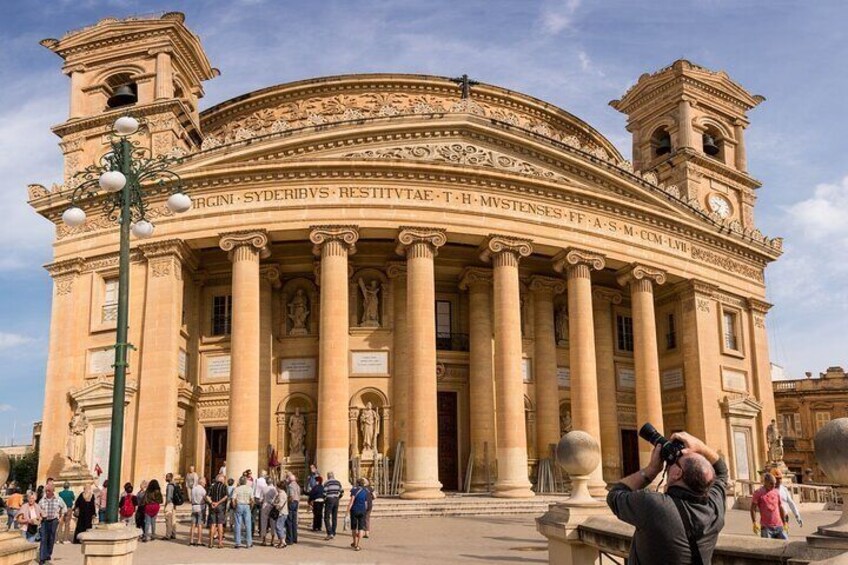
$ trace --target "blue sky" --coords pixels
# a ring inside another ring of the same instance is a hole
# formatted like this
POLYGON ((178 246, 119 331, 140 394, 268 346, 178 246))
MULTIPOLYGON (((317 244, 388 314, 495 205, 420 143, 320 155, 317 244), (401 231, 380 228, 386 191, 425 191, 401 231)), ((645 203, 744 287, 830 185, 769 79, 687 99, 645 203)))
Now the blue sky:
POLYGON ((203 108, 256 88, 322 75, 358 72, 411 72, 454 76, 466 73, 479 80, 521 91, 556 104, 594 125, 628 157, 631 151, 624 117, 607 105, 640 77, 682 57, 716 70, 723 69, 753 93, 765 95, 768 100, 750 114, 751 126, 747 132, 749 170, 765 184, 759 192, 756 221, 764 233, 786 237, 784 257, 768 269, 769 300, 776 304, 768 318, 773 362, 784 365, 793 376, 847 362, 843 335, 848 301, 848 221, 848 168, 844 98, 848 88, 848 48, 843 23, 848 20, 848 3, 836 0, 809 2, 719 0, 673 1, 508 0, 348 1, 196 0, 190 1, 75 0, 1 1, 0 9, 0 193, 6 214, 0 228, 0 367, 0 443, 6 444, 16 421, 19 440, 41 415, 52 282, 41 266, 51 259, 51 226, 26 206, 26 184, 60 181, 62 157, 49 127, 66 119, 68 79, 60 73, 61 60, 37 43, 106 17, 176 10, 186 12, 188 26, 199 35, 213 64, 223 75, 207 84, 203 108))

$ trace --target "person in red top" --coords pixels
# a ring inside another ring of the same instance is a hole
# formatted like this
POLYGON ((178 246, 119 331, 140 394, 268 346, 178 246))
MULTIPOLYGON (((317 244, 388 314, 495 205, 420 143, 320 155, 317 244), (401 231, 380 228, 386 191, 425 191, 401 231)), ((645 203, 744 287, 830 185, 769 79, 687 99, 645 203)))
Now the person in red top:
POLYGON ((763 477, 763 486, 753 493, 750 510, 754 533, 758 533, 762 538, 783 539, 789 539, 784 528, 788 520, 788 516, 783 506, 774 476, 770 473, 766 473, 763 477), (757 511, 760 515, 759 525, 756 516, 757 511))

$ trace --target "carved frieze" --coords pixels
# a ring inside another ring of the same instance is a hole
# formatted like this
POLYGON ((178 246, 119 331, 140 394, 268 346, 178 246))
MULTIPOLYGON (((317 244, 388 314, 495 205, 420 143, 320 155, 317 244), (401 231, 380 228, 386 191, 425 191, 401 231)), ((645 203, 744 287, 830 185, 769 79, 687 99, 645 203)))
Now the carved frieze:
POLYGON ((764 278, 762 269, 753 267, 732 259, 725 255, 714 252, 692 244, 690 248, 691 257, 696 260, 702 261, 709 264, 720 267, 731 273, 738 274, 750 279, 763 282, 764 278))

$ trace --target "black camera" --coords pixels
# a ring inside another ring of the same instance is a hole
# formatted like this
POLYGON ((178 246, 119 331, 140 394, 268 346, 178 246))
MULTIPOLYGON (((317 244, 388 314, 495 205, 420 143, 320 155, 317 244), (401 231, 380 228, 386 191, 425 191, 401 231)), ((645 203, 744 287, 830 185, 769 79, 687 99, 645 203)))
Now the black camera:
POLYGON ((639 436, 650 443, 655 446, 661 445, 661 458, 668 464, 673 464, 681 457, 682 451, 685 447, 683 443, 677 440, 670 441, 663 436, 651 423, 645 423, 639 431, 639 436))

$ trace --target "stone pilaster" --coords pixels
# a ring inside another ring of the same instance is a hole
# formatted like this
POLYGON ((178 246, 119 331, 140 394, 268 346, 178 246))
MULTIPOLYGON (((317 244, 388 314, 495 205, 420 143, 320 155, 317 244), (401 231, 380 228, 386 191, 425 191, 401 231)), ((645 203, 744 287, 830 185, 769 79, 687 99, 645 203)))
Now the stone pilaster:
POLYGON ((593 318, 594 326, 598 397, 606 400, 604 408, 599 410, 599 419, 601 438, 602 468, 604 480, 609 483, 616 482, 622 478, 621 457, 621 442, 616 402, 617 393, 614 356, 615 352, 614 341, 614 327, 612 306, 622 303, 621 293, 615 290, 596 286, 592 291, 593 301, 593 318))
POLYGON ((493 476, 495 448, 495 398, 493 353, 492 288, 493 277, 491 269, 468 267, 462 273, 459 285, 461 289, 469 292, 469 374, 469 383, 470 441, 474 454, 474 462, 471 489, 476 492, 488 491, 487 476, 490 481, 493 476), (490 471, 485 470, 488 464, 490 471))
POLYGON ((551 446, 555 446, 560 439, 559 402, 559 386, 557 378, 556 340, 554 318, 554 297, 565 291, 565 283, 560 279, 538 276, 531 277, 529 287, 533 294, 534 314, 534 350, 533 367, 535 379, 536 419, 536 445, 539 458, 549 457, 552 453, 551 446))
POLYGON ((497 478, 494 495, 500 497, 533 497, 528 476, 527 440, 524 407, 524 385, 522 377, 522 346, 519 275, 519 260, 532 254, 532 246, 530 240, 498 236, 489 236, 481 251, 481 260, 493 263, 496 403, 497 455, 497 478))
POLYGON ((398 237, 397 253, 406 256, 407 272, 407 329, 409 366, 406 474, 401 497, 412 499, 427 499, 444 497, 438 477, 438 437, 435 320, 435 294, 434 261, 438 249, 447 242, 444 230, 426 227, 401 227, 398 237))
POLYGON ((183 276, 184 266, 189 272, 198 266, 192 250, 182 240, 167 240, 143 245, 139 247, 147 262, 147 272, 144 302, 144 324, 138 376, 139 392, 135 426, 136 430, 158 430, 162 433, 143 434, 140 439, 144 447, 135 451, 134 477, 160 477, 169 472, 179 473, 177 457, 176 433, 178 422, 179 352, 182 341, 181 335, 184 287, 183 276))
POLYGON ((760 446, 759 463, 762 464, 767 461, 767 447, 761 439, 765 437, 765 431, 771 420, 776 418, 776 412, 770 372, 770 363, 766 325, 766 313, 772 308, 770 304, 758 298, 751 297, 747 300, 749 312, 751 343, 750 347, 753 376, 752 382, 753 392, 762 404, 763 408, 759 415, 759 427, 757 431, 761 434, 755 441, 754 446, 760 446))
MULTIPOLYGON (((617 274, 618 284, 630 287, 633 326, 636 391, 636 408, 637 430, 648 421, 659 429, 663 431, 663 416, 657 342, 653 286, 665 283, 666 275, 664 271, 638 264, 634 264, 621 270, 617 274)), ((652 446, 646 442, 640 440, 639 445, 640 466, 649 464, 652 446)))
MULTIPOLYGON (((569 358, 572 400, 571 404, 573 429, 585 431, 601 443, 596 360, 593 314, 591 270, 602 270, 605 265, 605 256, 590 251, 569 247, 554 258, 554 269, 566 275, 568 290, 569 335, 569 358)), ((590 474, 589 485, 590 492, 595 496, 602 496, 606 486, 603 480, 602 466, 598 466, 590 474)))
POLYGON ((359 237, 358 229, 354 226, 312 226, 309 240, 314 244, 313 253, 320 258, 320 311, 319 344, 318 419, 317 427, 316 462, 323 473, 333 472, 347 489, 348 483, 349 432, 348 415, 349 393, 349 334, 348 313, 349 309, 348 280, 348 257, 356 252, 355 245, 359 237))
POLYGON ((155 71, 155 100, 169 99, 174 97, 174 85, 172 59, 172 53, 171 49, 165 48, 158 48, 160 49, 150 50, 150 54, 156 56, 155 71))
POLYGON ((226 233, 221 235, 220 245, 232 262, 232 309, 231 358, 227 462, 231 474, 240 473, 246 469, 257 469, 259 460, 259 417, 257 413, 257 399, 260 393, 260 270, 259 261, 270 254, 268 247, 269 240, 266 232, 258 230, 226 233))
POLYGON ((277 406, 272 405, 273 391, 275 384, 272 364, 275 333, 273 326, 273 320, 274 290, 281 288, 281 270, 277 264, 265 264, 260 267, 260 341, 259 378, 260 394, 257 400, 257 407, 259 411, 259 434, 258 447, 260 455, 260 467, 265 465, 265 456, 268 445, 272 444, 272 419, 277 406))
POLYGON ((53 292, 45 389, 54 393, 44 395, 43 433, 41 438, 38 477, 39 483, 43 483, 48 476, 57 477, 66 463, 66 446, 68 425, 73 413, 65 394, 83 379, 77 375, 73 361, 75 351, 85 348, 80 341, 82 333, 81 320, 88 320, 87 312, 79 312, 80 306, 89 306, 82 298, 80 274, 84 266, 84 260, 76 258, 50 264, 46 268, 53 280, 53 292))
POLYGON ((392 400, 394 411, 392 422, 392 435, 395 442, 402 441, 406 443, 409 406, 408 322, 407 317, 407 271, 405 262, 391 261, 387 268, 387 275, 391 281, 393 321, 392 376, 391 382, 392 400))

